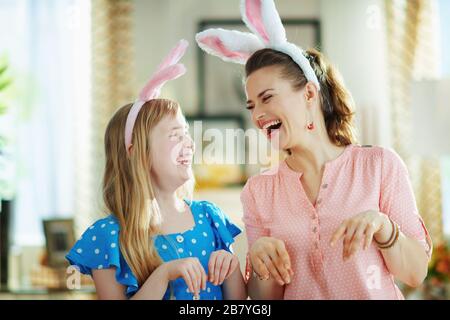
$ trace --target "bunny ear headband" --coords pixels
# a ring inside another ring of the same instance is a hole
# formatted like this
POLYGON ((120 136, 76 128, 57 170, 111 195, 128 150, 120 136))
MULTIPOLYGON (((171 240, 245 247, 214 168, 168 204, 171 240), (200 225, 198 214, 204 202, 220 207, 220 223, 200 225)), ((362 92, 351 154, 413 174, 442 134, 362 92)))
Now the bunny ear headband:
POLYGON ((180 40, 176 46, 172 49, 168 55, 159 66, 157 70, 149 80, 140 93, 138 98, 131 108, 128 115, 125 128, 125 146, 128 153, 132 145, 132 134, 135 122, 139 112, 145 103, 151 100, 159 97, 161 89, 166 82, 170 80, 173 80, 185 74, 186 70, 185 65, 177 63, 185 53, 189 43, 185 40, 180 40))
POLYGON ((297 63, 304 73, 308 81, 314 83, 320 91, 320 85, 317 77, 309 61, 303 53, 303 50, 294 44, 288 42, 286 36, 286 32, 276 8, 273 0, 241 0, 241 13, 243 21, 253 33, 246 33, 233 30, 215 29, 209 29, 201 32, 196 35, 196 40, 199 46, 205 51, 210 54, 218 57, 225 61, 234 63, 245 64, 252 54, 261 49, 270 48, 288 55, 297 63))

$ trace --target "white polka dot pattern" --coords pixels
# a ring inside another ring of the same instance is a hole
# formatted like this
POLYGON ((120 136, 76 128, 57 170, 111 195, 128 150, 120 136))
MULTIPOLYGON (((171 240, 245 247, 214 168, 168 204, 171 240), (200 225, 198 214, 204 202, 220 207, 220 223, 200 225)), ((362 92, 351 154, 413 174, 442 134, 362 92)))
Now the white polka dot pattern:
POLYGON ((377 247, 373 244, 365 251, 361 250, 345 263, 342 258, 342 243, 337 243, 333 249, 329 245, 330 238, 342 221, 368 210, 376 210, 386 214, 399 225, 404 235, 423 241, 429 254, 431 243, 423 240, 428 238, 428 233, 418 212, 405 165, 395 152, 379 147, 362 147, 350 144, 337 159, 326 163, 316 203, 312 204, 306 195, 301 182, 302 173, 294 172, 284 161, 276 168, 249 179, 241 194, 241 200, 244 211, 243 218, 250 248, 255 240, 263 236, 271 236, 284 241, 291 258, 294 275, 291 284, 286 286, 284 299, 403 299, 403 296, 395 284, 377 247), (374 272, 377 280, 373 286, 374 272))

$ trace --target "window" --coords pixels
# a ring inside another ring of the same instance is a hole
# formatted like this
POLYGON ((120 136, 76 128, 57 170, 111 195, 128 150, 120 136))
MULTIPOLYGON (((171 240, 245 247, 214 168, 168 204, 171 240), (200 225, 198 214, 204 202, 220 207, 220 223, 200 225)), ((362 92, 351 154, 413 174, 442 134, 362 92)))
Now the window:
POLYGON ((73 215, 74 193, 74 147, 78 140, 77 132, 83 132, 83 120, 88 116, 90 96, 90 1, 80 0, 1 0, 0 5, 0 52, 7 55, 15 87, 16 95, 10 106, 12 115, 8 122, 8 129, 14 138, 13 145, 16 168, 13 229, 13 242, 18 245, 38 245, 44 243, 42 219, 49 217, 61 217, 73 215))
MULTIPOLYGON (((439 0, 440 24, 441 44, 442 52, 441 56, 442 58, 442 75, 446 78, 450 78, 450 42, 448 35, 450 32, 450 1, 446 0, 439 0)), ((445 235, 450 235, 450 155, 443 157, 441 164, 442 172, 442 191, 443 207, 444 229, 445 235)), ((448 114, 450 117, 450 109, 448 114)))

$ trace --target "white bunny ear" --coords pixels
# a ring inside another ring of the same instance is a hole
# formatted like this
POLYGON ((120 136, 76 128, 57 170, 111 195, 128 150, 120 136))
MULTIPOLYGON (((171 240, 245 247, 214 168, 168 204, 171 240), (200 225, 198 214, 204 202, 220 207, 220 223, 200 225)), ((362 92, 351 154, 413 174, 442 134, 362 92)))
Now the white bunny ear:
POLYGON ((263 41, 267 45, 278 45, 286 42, 286 32, 273 0, 241 0, 241 12, 242 18, 247 27, 263 41))
POLYGON ((263 43, 254 35, 249 33, 245 33, 233 30, 226 30, 218 28, 219 29, 209 29, 201 32, 196 35, 196 40, 200 48, 209 54, 214 55, 225 61, 234 63, 245 64, 249 57, 255 52, 265 47, 263 43))

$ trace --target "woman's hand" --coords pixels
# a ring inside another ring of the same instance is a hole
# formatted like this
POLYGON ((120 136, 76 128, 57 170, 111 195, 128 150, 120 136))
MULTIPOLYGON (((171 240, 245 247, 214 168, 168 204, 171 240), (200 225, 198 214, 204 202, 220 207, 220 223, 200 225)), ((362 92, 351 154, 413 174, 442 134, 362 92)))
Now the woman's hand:
POLYGON ((334 233, 330 241, 331 246, 335 245, 337 241, 343 238, 343 259, 346 260, 353 256, 356 251, 362 246, 364 251, 370 246, 374 237, 381 242, 384 242, 386 238, 390 235, 392 228, 388 217, 384 214, 376 211, 371 210, 359 214, 351 218, 344 221, 337 229, 334 233))
POLYGON ((250 261, 255 272, 262 279, 267 280, 271 276, 276 280, 278 284, 282 286, 290 283, 293 273, 291 266, 290 258, 283 241, 270 237, 261 237, 253 243, 249 253, 250 257, 250 261))
POLYGON ((206 285, 207 277, 205 271, 198 258, 185 258, 183 259, 177 259, 163 264, 158 268, 163 268, 166 277, 168 281, 171 281, 179 278, 183 278, 187 285, 190 292, 194 294, 195 296, 199 296, 200 290, 206 290, 206 285))
POLYGON ((213 252, 210 257, 208 265, 208 269, 209 281, 215 285, 222 285, 224 281, 232 274, 239 265, 238 257, 227 251, 223 250, 219 250, 213 252))

